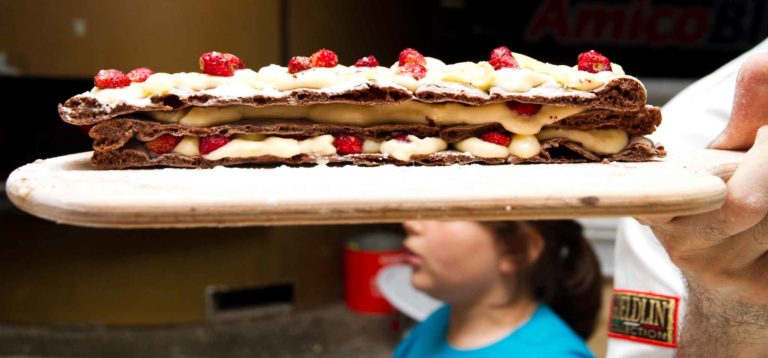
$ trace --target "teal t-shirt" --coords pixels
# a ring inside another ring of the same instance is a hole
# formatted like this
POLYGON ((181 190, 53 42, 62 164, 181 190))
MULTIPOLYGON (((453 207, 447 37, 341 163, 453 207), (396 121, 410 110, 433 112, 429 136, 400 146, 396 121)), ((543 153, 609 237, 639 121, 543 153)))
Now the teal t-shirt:
POLYGON ((454 348, 447 341, 446 337, 449 324, 450 307, 446 305, 437 310, 424 321, 416 326, 401 344, 397 348, 394 354, 394 358, 409 357, 454 357, 458 358, 493 357, 594 357, 582 339, 546 305, 539 305, 533 315, 527 322, 507 336, 496 342, 484 347, 466 350, 454 348))

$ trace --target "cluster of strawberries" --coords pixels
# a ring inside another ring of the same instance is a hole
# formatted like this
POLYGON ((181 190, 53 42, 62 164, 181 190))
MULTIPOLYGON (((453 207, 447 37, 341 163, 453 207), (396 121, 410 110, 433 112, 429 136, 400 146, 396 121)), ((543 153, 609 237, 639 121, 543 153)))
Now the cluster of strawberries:
POLYGON ((101 89, 108 88, 120 88, 128 86, 134 82, 144 82, 148 77, 154 73, 152 70, 146 67, 141 67, 133 70, 126 74, 121 71, 114 69, 100 70, 94 78, 94 82, 95 86, 101 89))
MULTIPOLYGON (((198 62, 202 73, 217 76, 232 76, 236 70, 245 68, 243 61, 233 54, 213 51, 202 54, 198 62)), ((127 75, 116 69, 100 70, 94 78, 94 84, 99 88, 120 88, 128 86, 133 82, 143 82, 154 73, 151 69, 143 67, 132 70, 127 75)), ((293 56, 288 63, 288 72, 293 74, 313 68, 333 68, 339 63, 337 54, 331 50, 320 49, 308 57, 302 56, 293 56)), ((424 56, 415 49, 407 48, 399 53, 397 73, 410 75, 417 80, 423 79, 427 73, 427 62, 424 56)), ((592 50, 580 54, 577 59, 578 69, 592 73, 611 70, 611 62, 606 56, 592 50)), ((495 70, 520 67, 511 50, 504 45, 491 51, 489 62, 495 70)), ((336 135, 333 142, 338 154, 344 155, 362 153, 364 139, 351 135, 336 135)), ((144 144, 147 149, 158 154, 169 153, 181 142, 181 137, 166 134, 144 144)), ((228 143, 232 138, 219 135, 206 136, 199 139, 199 152, 203 155, 210 153, 228 143)), ((512 101, 505 103, 510 110, 522 116, 531 116, 539 112, 541 105, 512 101)), ((481 140, 503 146, 508 146, 511 141, 511 133, 496 131, 488 131, 481 135, 481 140)), ((355 62, 354 67, 379 67, 379 61, 371 55, 359 59, 355 62)), ((392 138, 404 142, 410 142, 406 134, 398 134, 392 138)))
MULTIPOLYGON (((233 54, 214 51, 202 54, 199 60, 199 65, 201 72, 216 76, 232 76, 236 70, 245 68, 243 61, 233 54)), ((133 82, 142 82, 155 72, 146 67, 131 70, 127 75, 118 70, 110 69, 99 71, 94 78, 94 84, 99 88, 121 88, 129 85, 133 82)), ((288 63, 288 72, 293 74, 313 68, 333 68, 339 63, 337 54, 331 50, 320 49, 309 57, 301 56, 293 56, 288 63)), ((415 49, 407 48, 400 52, 398 59, 398 74, 408 74, 419 80, 425 78, 427 71, 425 57, 415 49)), ((608 58, 593 50, 579 54, 577 60, 578 70, 594 73, 611 70, 611 63, 608 58)), ((504 68, 518 68, 519 65, 512 52, 504 45, 491 51, 489 62, 496 71, 504 68)), ((379 67, 379 62, 374 56, 370 55, 357 60, 354 67, 379 67)))
MULTIPOLYGON (((233 54, 213 51, 202 54, 199 60, 199 65, 201 72, 211 75, 228 77, 233 75, 236 70, 245 68, 243 61, 233 54)), ((128 86, 134 82, 143 82, 155 72, 146 67, 142 67, 132 70, 127 74, 115 69, 100 70, 94 77, 94 82, 95 86, 101 89, 114 88, 120 88, 128 86)))
MULTIPOLYGON (((293 74, 313 68, 318 68, 323 67, 330 68, 338 65, 338 57, 335 52, 325 49, 321 49, 313 53, 310 57, 300 56, 293 56, 288 63, 288 72, 293 74)), ((419 80, 426 76, 426 61, 423 55, 411 48, 407 48, 399 54, 399 63, 398 74, 408 74, 419 80)), ((355 62, 354 67, 378 67, 380 62, 372 55, 370 55, 359 59, 355 62)))
MULTIPOLYGON (((605 56, 593 50, 592 50, 579 54, 577 58, 577 66, 579 70, 594 73, 612 70, 610 60, 605 56)), ((511 50, 505 46, 501 46, 491 51, 489 61, 491 65, 495 70, 499 70, 503 68, 518 68, 520 67, 511 50)))
MULTIPOLYGON (((313 68, 332 68, 339 64, 337 54, 331 50, 321 49, 313 53, 310 57, 300 56, 295 56, 290 59, 287 66, 289 73, 293 74, 313 68)), ((380 62, 372 55, 370 55, 365 57, 358 59, 354 65, 356 67, 378 67, 380 62)))
MULTIPOLYGON (((157 154, 162 154, 171 152, 179 143, 183 138, 168 134, 165 134, 151 141, 145 142, 145 147, 149 150, 157 154)), ((199 140, 199 151, 201 155, 206 155, 227 144, 231 139, 230 137, 219 135, 210 135, 212 136, 200 137, 199 140)))
POLYGON ((321 49, 313 53, 310 57, 302 56, 295 56, 290 59, 287 66, 289 73, 293 74, 313 68, 322 68, 320 67, 331 68, 338 65, 338 57, 335 52, 325 49, 321 49))

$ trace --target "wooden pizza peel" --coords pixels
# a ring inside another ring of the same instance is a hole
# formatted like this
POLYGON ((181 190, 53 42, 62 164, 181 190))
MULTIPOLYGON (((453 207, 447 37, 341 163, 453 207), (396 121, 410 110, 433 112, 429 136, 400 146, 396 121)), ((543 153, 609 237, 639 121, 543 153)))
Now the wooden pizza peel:
POLYGON ((28 213, 61 223, 94 227, 133 228, 186 227, 233 227, 237 226, 398 222, 409 219, 464 220, 520 220, 651 215, 687 215, 714 210, 722 205, 725 194, 724 180, 733 172, 743 156, 740 152, 702 150, 697 152, 674 155, 659 161, 640 163, 525 165, 471 165, 440 167, 400 167, 389 165, 378 167, 336 167, 322 166, 299 168, 245 168, 96 170, 89 164, 90 152, 39 160, 16 169, 9 177, 6 184, 7 194, 15 205, 28 213))

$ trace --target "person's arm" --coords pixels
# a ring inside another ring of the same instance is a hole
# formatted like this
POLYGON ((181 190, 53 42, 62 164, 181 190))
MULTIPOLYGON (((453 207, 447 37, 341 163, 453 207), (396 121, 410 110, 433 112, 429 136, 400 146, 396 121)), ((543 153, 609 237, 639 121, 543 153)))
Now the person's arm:
POLYGON ((684 273, 688 291, 687 312, 683 323, 677 357, 719 356, 768 356, 768 220, 766 216, 768 212, 768 53, 751 57, 742 67, 738 80, 730 121, 725 130, 710 146, 715 149, 749 149, 743 161, 727 184, 726 201, 720 210, 699 215, 671 218, 644 218, 640 220, 650 225, 672 260, 684 273))

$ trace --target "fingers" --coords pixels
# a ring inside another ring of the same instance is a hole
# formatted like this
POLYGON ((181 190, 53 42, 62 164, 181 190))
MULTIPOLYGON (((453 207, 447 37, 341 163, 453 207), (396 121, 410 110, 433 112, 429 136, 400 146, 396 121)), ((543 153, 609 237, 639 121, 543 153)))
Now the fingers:
POLYGON ((755 226, 763 220, 768 212, 768 125, 759 129, 752 148, 748 151, 738 168, 727 184, 725 203, 720 210, 697 215, 676 218, 666 223, 662 223, 658 225, 662 232, 685 232, 695 240, 686 240, 685 244, 692 248, 701 248, 715 245, 723 239, 745 231, 755 226))
POLYGON ((762 126, 768 124, 768 53, 754 55, 745 61, 740 70, 737 80, 731 117, 725 129, 709 146, 714 149, 740 150, 750 148, 753 143, 757 130, 762 126))

